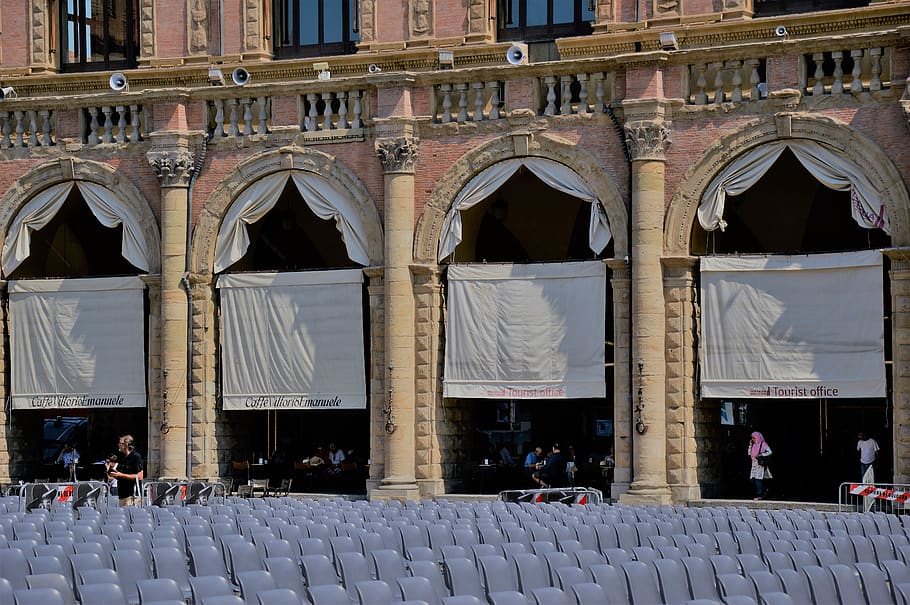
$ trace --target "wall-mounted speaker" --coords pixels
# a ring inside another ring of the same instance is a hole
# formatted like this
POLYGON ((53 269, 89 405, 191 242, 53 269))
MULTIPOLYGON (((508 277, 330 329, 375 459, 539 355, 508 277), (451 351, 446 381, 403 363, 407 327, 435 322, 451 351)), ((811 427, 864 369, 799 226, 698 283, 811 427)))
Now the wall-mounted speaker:
POLYGON ((247 84, 250 79, 250 75, 248 71, 242 67, 236 67, 232 72, 231 77, 234 84, 238 86, 243 86, 247 84))
POLYGON ((516 43, 509 48, 506 53, 506 59, 509 64, 516 65, 528 64, 528 48, 526 44, 516 43))
POLYGON ((115 72, 110 76, 109 81, 109 87, 113 90, 119 92, 128 90, 129 88, 128 80, 124 74, 120 72, 115 72))

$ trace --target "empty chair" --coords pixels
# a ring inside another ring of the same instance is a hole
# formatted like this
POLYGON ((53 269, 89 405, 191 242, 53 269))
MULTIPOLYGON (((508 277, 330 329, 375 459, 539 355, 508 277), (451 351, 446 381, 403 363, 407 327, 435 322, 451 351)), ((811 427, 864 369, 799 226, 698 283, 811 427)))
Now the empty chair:
POLYGON ((538 556, 543 556, 545 553, 558 551, 558 546, 554 542, 542 541, 533 541, 531 544, 531 549, 534 554, 538 556))
MULTIPOLYGON (((407 559, 411 561, 423 560, 428 561, 437 561, 437 556, 429 546, 412 546, 406 551, 407 559)), ((495 549, 495 547, 491 545, 485 545, 495 549)))
POLYGON ((862 587, 866 602, 870 604, 890 602, 893 598, 889 588, 887 578, 877 565, 870 563, 863 562, 858 563, 854 566, 860 577, 862 587))
POLYGON ((632 557, 631 552, 620 548, 611 548, 603 552, 608 564, 612 565, 618 568, 618 566, 625 562, 633 560, 632 557))
POLYGON ((67 577, 59 573, 47 573, 28 575, 24 578, 28 589, 56 589, 61 595, 64 602, 69 605, 76 605, 76 599, 71 586, 67 577))
POLYGON ((528 605, 528 600, 523 593, 515 591, 504 591, 502 592, 497 592, 489 593, 487 599, 490 605, 528 605))
POLYGON ((281 588, 290 589, 299 594, 304 594, 304 586, 299 567, 294 559, 287 557, 268 557, 263 560, 266 570, 270 572, 274 581, 276 588, 281 588))
MULTIPOLYGON (((78 590, 80 602, 86 605, 97 603, 107 605, 128 605, 128 602, 119 584, 109 583, 96 583, 92 584, 79 585, 78 590)), ((1 600, 0 602, 7 602, 1 600)))
POLYGON ((779 577, 770 571, 758 570, 746 572, 746 577, 752 582, 756 594, 760 596, 764 593, 784 592, 784 588, 779 577))
POLYGON ((587 582, 591 579, 583 570, 577 567, 561 567, 556 570, 557 582, 557 587, 564 591, 569 592, 573 584, 587 582))
POLYGON ((153 573, 156 578, 168 578, 174 580, 178 585, 185 596, 191 596, 191 587, 189 581, 190 578, 184 555, 179 549, 172 547, 166 548, 152 548, 151 553, 153 565, 153 573))
POLYGON ((713 570, 709 562, 704 559, 696 557, 684 557, 681 561, 686 571, 689 589, 693 599, 704 599, 717 601, 721 599, 718 591, 713 570))
POLYGON ((303 556, 321 554, 327 557, 331 557, 331 551, 326 540, 319 538, 310 537, 308 538, 302 538, 298 540, 298 548, 303 556))
POLYGON ((721 573, 716 576, 716 581, 721 593, 722 597, 726 601, 731 597, 737 596, 748 597, 754 601, 756 597, 755 585, 745 577, 736 573, 721 573))
POLYGON ((152 574, 148 568, 144 558, 141 554, 135 551, 120 551, 114 561, 114 569, 117 571, 121 586, 126 597, 132 602, 138 598, 141 599, 137 586, 140 581, 148 580, 153 578, 152 574))
POLYGON ((656 572, 658 585, 663 603, 667 605, 675 605, 684 603, 692 598, 685 570, 680 560, 676 559, 659 559, 651 562, 656 572))
POLYGON ((312 605, 351 605, 351 601, 346 590, 339 584, 322 584, 320 585, 308 586, 308 591, 312 605))
POLYGON ((260 591, 271 590, 277 588, 271 574, 265 570, 259 569, 257 570, 247 570, 238 573, 237 580, 240 587, 241 597, 246 605, 258 605, 258 600, 255 595, 260 591))
POLYGON ((59 590, 52 588, 41 588, 27 589, 19 589, 14 591, 14 596, 16 605, 69 605, 59 590))
POLYGON ((139 603, 142 604, 157 601, 167 601, 184 602, 183 593, 175 581, 165 578, 160 579, 142 579, 137 582, 137 588, 139 596, 139 603))
POLYGON ((214 545, 195 545, 189 547, 190 570, 193 576, 199 576, 218 575, 227 577, 228 573, 222 556, 214 545))
POLYGON ((471 595, 484 600, 486 597, 481 581, 480 576, 477 570, 469 559, 449 559, 442 564, 445 571, 448 585, 451 589, 453 596, 471 595))
POLYGON ((14 590, 26 589, 25 577, 31 573, 24 552, 16 548, 0 548, 0 575, 9 580, 14 590))
POLYGON ((612 605, 616 602, 612 600, 610 594, 614 590, 608 590, 604 587, 598 584, 591 582, 587 582, 574 585, 572 589, 577 605, 612 605))
POLYGON ((630 561, 621 564, 621 568, 626 581, 626 586, 631 600, 633 604, 659 603, 661 599, 659 588, 654 575, 651 572, 648 564, 640 561, 630 561))
POLYGON ((406 601, 422 601, 429 604, 438 603, 445 595, 438 594, 431 583, 429 579, 421 576, 404 576, 397 578, 396 582, 401 593, 402 598, 406 601))
POLYGON ((502 556, 496 555, 480 557, 478 561, 479 567, 487 594, 497 592, 518 591, 519 588, 517 578, 513 573, 509 562, 502 556))
POLYGON ((368 581, 373 579, 369 564, 366 559, 358 550, 354 552, 342 552, 338 553, 337 567, 343 584, 351 598, 355 599, 357 595, 356 590, 356 583, 368 581))
POLYGON ((238 576, 242 573, 248 571, 259 571, 263 570, 262 558, 253 544, 245 541, 231 541, 226 543, 226 553, 225 557, 229 565, 230 576, 235 585, 239 585, 238 576))
MULTIPOLYGON (((61 557, 51 555, 33 557, 28 559, 29 569, 31 574, 55 573, 72 577, 68 561, 65 565, 61 557)), ((100 557, 98 560, 100 566, 100 557)))
POLYGON ((409 569, 412 577, 423 577, 429 580, 435 592, 443 597, 450 596, 451 594, 439 565, 433 562, 421 561, 409 563, 409 569))
POLYGON ((827 570, 833 578, 836 590, 841 603, 846 605, 854 603, 863 604, 866 600, 860 580, 860 575, 853 565, 849 566, 840 564, 835 564, 828 567, 827 570))
POLYGON ((534 605, 576 605, 570 601, 570 597, 561 589, 554 587, 536 588, 532 593, 534 605))
POLYGON ((296 593, 292 590, 287 588, 277 588, 257 592, 257 597, 258 605, 309 605, 309 602, 304 600, 303 593, 296 593))
POLYGON ((819 566, 810 566, 802 567, 801 573, 806 577, 812 597, 813 602, 820 605, 826 603, 839 603, 836 587, 833 576, 825 569, 819 566))
POLYGON ((379 580, 369 580, 365 581, 357 582, 355 589, 358 602, 362 605, 390 605, 394 602, 395 598, 394 594, 390 586, 386 582, 379 580))
POLYGON ((766 564, 758 555, 750 553, 738 554, 735 558, 739 566, 743 573, 754 570, 767 570, 768 568, 766 564))
MULTIPOLYGON (((858 535, 852 535, 848 537, 852 544, 855 557, 854 562, 877 562, 876 550, 873 541, 869 537, 858 535)), ((875 536, 879 538, 884 538, 884 536, 875 536)), ((890 540, 885 541, 890 543, 890 540)))
POLYGON ((516 571, 519 589, 524 595, 529 595, 536 588, 541 588, 550 585, 548 578, 548 571, 546 566, 536 555, 530 554, 518 554, 513 557, 513 561, 516 571))
POLYGON ((323 554, 316 554, 302 556, 301 563, 305 585, 308 587, 330 584, 340 584, 340 579, 336 572, 335 568, 327 556, 323 554))
POLYGON ((210 597, 230 595, 234 594, 233 587, 227 578, 223 576, 199 576, 189 578, 191 590, 192 599, 194 603, 201 603, 205 598, 210 597))

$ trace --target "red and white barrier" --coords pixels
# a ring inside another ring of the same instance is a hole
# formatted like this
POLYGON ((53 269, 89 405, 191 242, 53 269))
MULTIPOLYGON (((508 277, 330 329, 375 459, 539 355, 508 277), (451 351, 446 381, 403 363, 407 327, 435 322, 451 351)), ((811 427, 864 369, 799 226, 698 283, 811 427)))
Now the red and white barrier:
POLYGON ((874 498, 896 502, 907 502, 910 498, 910 491, 906 491, 887 488, 877 487, 873 485, 863 484, 850 484, 849 493, 857 496, 874 498))

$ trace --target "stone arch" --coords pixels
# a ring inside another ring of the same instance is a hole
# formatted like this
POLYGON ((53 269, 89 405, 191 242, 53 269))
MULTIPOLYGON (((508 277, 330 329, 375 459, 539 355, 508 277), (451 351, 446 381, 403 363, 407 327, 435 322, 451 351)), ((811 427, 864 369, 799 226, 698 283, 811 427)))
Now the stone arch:
POLYGON ((508 159, 526 157, 540 157, 558 162, 574 170, 592 189, 598 196, 609 221, 614 243, 614 255, 621 258, 628 253, 627 231, 628 217, 625 204, 619 190, 602 165, 572 142, 548 134, 521 132, 499 137, 470 151, 457 161, 441 178, 417 224, 415 236, 414 257, 418 263, 436 264, 437 248, 444 218, 460 190, 477 174, 495 163, 508 159))
POLYGON ((900 174, 891 160, 877 144, 842 122, 826 116, 783 113, 750 122, 735 132, 721 138, 703 154, 701 158, 686 175, 682 186, 670 202, 665 225, 665 256, 685 256, 689 254, 692 229, 696 220, 696 213, 701 197, 713 178, 735 157, 762 144, 790 139, 808 139, 824 145, 838 152, 855 164, 871 181, 887 210, 892 231, 891 236, 893 246, 904 246, 910 244, 910 198, 900 174))
POLYGON ((247 186, 258 179, 276 172, 291 170, 307 171, 321 176, 352 197, 368 231, 365 235, 371 266, 381 265, 383 261, 383 241, 381 220, 376 205, 363 184, 357 176, 334 156, 301 147, 289 146, 257 155, 242 162, 215 187, 200 214, 194 232, 191 252, 192 270, 197 276, 211 275, 214 261, 216 239, 223 217, 239 193, 247 186))
POLYGON ((127 178, 110 166, 104 163, 67 157, 40 165, 23 176, 9 189, 0 202, 0 232, 5 237, 12 223, 23 206, 38 192, 50 186, 61 183, 75 181, 84 181, 94 183, 104 187, 112 192, 132 210, 145 242, 148 246, 149 274, 156 274, 160 272, 160 237, 157 220, 151 207, 137 187, 127 178))

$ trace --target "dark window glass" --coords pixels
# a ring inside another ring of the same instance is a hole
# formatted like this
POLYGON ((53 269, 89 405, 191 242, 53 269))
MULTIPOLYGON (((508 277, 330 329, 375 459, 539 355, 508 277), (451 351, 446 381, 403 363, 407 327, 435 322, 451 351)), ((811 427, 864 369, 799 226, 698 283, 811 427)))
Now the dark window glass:
POLYGON ((86 71, 135 68, 139 53, 138 44, 138 0, 68 0, 61 4, 61 44, 61 68, 66 71, 86 71))
POLYGON ((766 17, 831 10, 863 7, 870 4, 870 0, 757 0, 754 4, 755 17, 766 17))
POLYGON ((359 35, 356 7, 357 0, 280 0, 274 4, 274 30, 277 34, 275 41, 275 55, 281 58, 300 57, 355 53, 359 35))
POLYGON ((500 40, 522 40, 528 42, 547 42, 560 37, 591 34, 591 24, 595 18, 592 0, 499 0, 498 34, 500 40))

